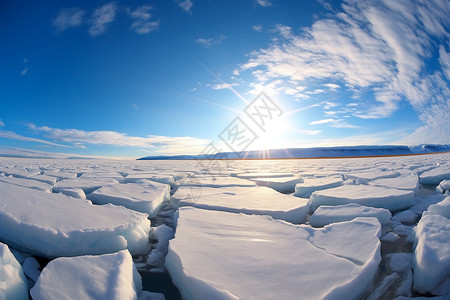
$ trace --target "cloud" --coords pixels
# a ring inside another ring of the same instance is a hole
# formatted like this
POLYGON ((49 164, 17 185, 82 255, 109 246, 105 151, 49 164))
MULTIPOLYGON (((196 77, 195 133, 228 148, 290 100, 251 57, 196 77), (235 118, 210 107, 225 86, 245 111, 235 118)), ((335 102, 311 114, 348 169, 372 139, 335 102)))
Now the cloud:
POLYGON ((336 90, 340 88, 340 85, 332 83, 326 83, 328 84, 323 84, 323 86, 325 86, 329 88, 331 90, 336 90))
POLYGON ((324 119, 315 121, 309 123, 309 125, 317 125, 324 124, 328 123, 333 122, 336 120, 334 119, 324 119))
POLYGON ((261 32, 263 28, 262 25, 255 25, 251 27, 253 28, 253 29, 258 32, 261 32))
POLYGON ((127 10, 129 15, 134 21, 131 26, 134 31, 139 34, 147 34, 151 32, 155 31, 159 28, 160 20, 150 21, 153 15, 149 12, 154 8, 148 5, 144 5, 139 7, 133 11, 127 10))
POLYGON ((65 129, 51 128, 46 126, 38 127, 33 124, 29 124, 30 128, 44 133, 46 137, 59 142, 72 143, 79 148, 85 144, 100 145, 122 146, 144 148, 149 148, 159 153, 166 152, 174 153, 173 151, 179 151, 179 153, 186 153, 193 154, 193 151, 200 151, 211 141, 189 137, 172 137, 151 135, 144 137, 129 136, 126 134, 113 131, 86 131, 75 129, 65 129))
POLYGON ((182 8, 182 10, 188 13, 191 13, 191 8, 192 10, 193 3, 189 0, 179 1, 179 0, 177 1, 180 8, 182 8))
POLYGON ((85 14, 85 11, 78 8, 64 8, 66 9, 61 9, 55 19, 54 19, 52 24, 58 34, 70 28, 72 28, 80 26, 83 22, 83 18, 85 14))
MULTIPOLYGON (((288 81, 294 81, 300 85, 313 80, 320 83, 330 81, 342 83, 355 99, 367 99, 363 108, 353 111, 353 116, 365 119, 375 119, 389 117, 397 110, 401 101, 408 101, 418 114, 425 128, 436 132, 436 138, 441 136, 442 131, 436 123, 442 124, 449 123, 445 112, 448 112, 448 99, 442 97, 444 74, 449 77, 450 54, 444 49, 450 45, 439 45, 439 41, 448 41, 450 37, 448 30, 450 26, 450 6, 444 1, 421 0, 417 1, 366 1, 346 0, 339 11, 330 12, 326 17, 315 21, 311 27, 304 28, 297 34, 289 27, 281 25, 276 27, 277 36, 269 47, 252 52, 247 62, 241 65, 236 74, 249 70, 255 79, 255 85, 264 86, 276 80, 282 80, 278 87, 286 85, 288 81), (431 60, 438 51, 441 69, 430 70, 426 62, 431 60), (435 113, 434 121, 430 119, 430 113, 435 113)), ((446 138, 441 140, 450 141, 448 132, 446 138)))
POLYGON ((30 149, 26 149, 14 147, 0 146, 0 156, 22 157, 33 158, 40 158, 57 159, 80 158, 93 159, 91 158, 106 159, 130 159, 128 158, 120 157, 100 156, 84 155, 69 153, 62 153, 42 151, 30 149))
POLYGON ((22 75, 22 76, 27 74, 29 70, 28 67, 25 66, 21 72, 20 71, 20 75, 22 75))
POLYGON ((221 83, 219 84, 208 84, 208 86, 215 90, 228 89, 231 87, 239 85, 236 83, 221 83))
POLYGON ((227 38, 225 35, 222 34, 217 37, 205 38, 199 38, 193 41, 207 48, 209 48, 215 45, 217 45, 227 38))
POLYGON ((0 127, 4 126, 5 124, 0 118, 0 127))
POLYGON ((106 26, 114 20, 117 10, 117 6, 115 2, 110 2, 98 8, 93 12, 92 19, 92 24, 89 30, 89 34, 94 37, 103 34, 106 30, 106 26))
POLYGON ((256 0, 256 3, 260 5, 260 6, 267 7, 272 6, 272 3, 268 0, 256 0))
POLYGON ((0 130, 0 138, 3 138, 17 140, 29 142, 34 142, 48 145, 53 146, 69 148, 73 148, 71 146, 63 145, 40 139, 27 137, 23 136, 11 131, 6 131, 0 130))

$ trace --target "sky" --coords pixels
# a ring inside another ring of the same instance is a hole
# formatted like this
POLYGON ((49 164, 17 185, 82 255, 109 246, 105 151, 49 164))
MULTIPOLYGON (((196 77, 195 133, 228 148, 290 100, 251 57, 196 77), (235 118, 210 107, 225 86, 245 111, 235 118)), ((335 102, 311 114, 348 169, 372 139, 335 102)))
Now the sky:
POLYGON ((205 0, 29 1, 3 0, 0 4, 0 155, 72 157, 123 157, 134 158, 152 155, 195 154, 230 151, 357 145, 385 145, 450 144, 450 2, 446 0, 385 1, 205 0))

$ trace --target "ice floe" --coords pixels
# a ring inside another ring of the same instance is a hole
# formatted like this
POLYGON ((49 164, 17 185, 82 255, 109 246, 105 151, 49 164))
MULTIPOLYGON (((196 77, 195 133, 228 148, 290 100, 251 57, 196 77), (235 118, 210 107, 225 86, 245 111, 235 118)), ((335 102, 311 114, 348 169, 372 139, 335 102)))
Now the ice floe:
POLYGON ((119 252, 95 256, 62 257, 51 261, 44 269, 36 284, 31 290, 31 295, 34 300, 68 300, 72 299, 95 300, 116 300, 137 299, 138 295, 142 289, 142 284, 141 277, 137 272, 130 254, 126 249, 119 252))
POLYGON ((352 221, 329 225, 322 229, 313 229, 309 226, 295 225, 281 221, 274 220, 266 216, 253 216, 205 210, 193 208, 180 208, 175 238, 170 241, 169 252, 166 258, 166 266, 184 299, 298 299, 299 295, 304 299, 357 299, 371 283, 380 261, 380 224, 376 218, 359 218, 352 221))
POLYGON ((0 182, 0 189, 2 193, 2 204, 0 208, 0 239, 9 245, 20 250, 46 257, 73 256, 87 254, 97 254, 108 253, 126 249, 135 254, 145 252, 148 245, 148 234, 150 227, 150 222, 147 218, 147 214, 136 212, 116 205, 92 205, 89 201, 74 198, 59 194, 51 194, 0 182))
POLYGON ((313 192, 326 189, 337 187, 342 185, 343 183, 342 177, 325 177, 323 178, 305 178, 303 183, 299 183, 295 185, 295 191, 294 196, 306 198, 309 198, 313 192))
POLYGON ((295 223, 301 223, 305 221, 309 208, 309 199, 303 199, 279 193, 270 188, 264 187, 237 187, 215 188, 204 187, 200 188, 194 188, 187 186, 181 186, 171 198, 172 203, 176 206, 191 206, 199 208, 239 213, 266 215, 272 216, 273 218, 295 223))
POLYGON ((28 292, 27 281, 24 275, 22 267, 16 259, 10 250, 8 246, 0 242, 0 299, 9 300, 28 300, 28 292))

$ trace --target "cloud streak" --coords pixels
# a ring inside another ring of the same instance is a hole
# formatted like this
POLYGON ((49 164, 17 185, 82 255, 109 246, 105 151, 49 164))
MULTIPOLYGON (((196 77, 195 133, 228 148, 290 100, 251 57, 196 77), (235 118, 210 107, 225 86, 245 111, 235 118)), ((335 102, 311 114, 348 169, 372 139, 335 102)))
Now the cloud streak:
POLYGON ((78 8, 64 8, 66 9, 61 9, 55 19, 54 19, 52 24, 58 34, 70 28, 74 28, 80 26, 83 22, 83 18, 85 14, 85 11, 78 8))
MULTIPOLYGON (((250 71, 256 81, 253 87, 264 87, 277 82, 278 91, 286 91, 286 87, 293 82, 300 86, 309 80, 341 83, 352 93, 355 100, 365 99, 363 106, 353 111, 353 116, 365 119, 375 119, 389 117, 397 110, 401 101, 408 101, 418 114, 423 124, 411 137, 411 141, 416 140, 420 134, 429 141, 437 141, 450 142, 449 107, 448 94, 448 85, 444 82, 450 78, 450 55, 447 49, 450 45, 439 45, 439 41, 448 41, 450 37, 448 30, 450 26, 450 6, 444 1, 421 0, 417 1, 364 1, 348 0, 343 3, 341 10, 316 21, 311 27, 305 28, 298 34, 289 27, 281 25, 276 26, 277 35, 270 47, 252 52, 248 61, 240 66, 236 73, 250 71), (426 62, 438 51, 441 69, 429 71, 426 62), (425 134, 426 131, 434 133, 430 135, 425 134), (436 140, 431 140, 431 136, 435 136, 436 140)), ((322 84, 331 89, 337 89, 340 85, 322 84)), ((304 93, 298 93, 299 98, 306 98, 304 93)), ((305 92, 313 96, 314 92, 305 92)))
POLYGON ((135 10, 131 12, 128 8, 128 13, 133 20, 134 20, 131 26, 132 30, 139 34, 147 34, 154 31, 158 30, 160 22, 159 20, 151 21, 152 15, 150 11, 154 8, 148 5, 144 5, 139 7, 135 10))
POLYGON ((68 148, 73 148, 73 147, 61 144, 59 144, 44 140, 40 139, 23 136, 11 131, 8 131, 0 130, 0 138, 3 138, 16 140, 29 142, 33 142, 52 146, 68 148))
POLYGON ((96 9, 93 13, 91 22, 92 24, 88 31, 90 35, 94 37, 103 34, 106 30, 107 25, 113 21, 116 15, 117 7, 116 2, 110 2, 96 9))

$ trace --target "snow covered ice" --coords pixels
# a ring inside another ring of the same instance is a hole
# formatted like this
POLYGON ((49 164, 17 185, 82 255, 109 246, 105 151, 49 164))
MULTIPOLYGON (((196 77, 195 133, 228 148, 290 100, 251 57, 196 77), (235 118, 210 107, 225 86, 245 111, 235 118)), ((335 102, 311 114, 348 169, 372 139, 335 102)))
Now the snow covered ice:
POLYGON ((130 254, 126 249, 119 252, 94 256, 62 257, 50 262, 44 269, 36 284, 31 290, 31 295, 34 300, 69 300, 73 299, 94 300, 119 300, 136 299, 142 288, 141 276, 137 272, 130 254))
POLYGON ((90 282, 100 290, 118 288, 133 294, 133 274, 125 280, 106 282, 105 272, 114 262, 127 268, 134 265, 128 259, 119 264, 116 254, 128 251, 133 255, 134 264, 145 282, 142 291, 135 285, 137 299, 165 299, 181 299, 197 299, 198 292, 214 295, 215 299, 262 299, 266 298, 285 299, 321 299, 405 299, 435 296, 444 299, 450 299, 449 250, 448 222, 450 211, 449 182, 450 153, 418 156, 342 159, 280 160, 270 161, 228 161, 225 167, 218 169, 219 164, 206 167, 195 161, 130 161, 35 159, 0 158, 0 243, 4 244, 0 272, 0 293, 14 289, 13 282, 20 282, 25 296, 36 281, 41 282, 33 291, 51 291, 57 281, 46 281, 44 275, 58 276, 58 282, 75 282, 66 289, 79 297, 73 290, 77 284, 90 282), (66 276, 69 264, 58 262, 90 256, 89 265, 102 275, 88 281, 88 260, 75 260, 79 282, 66 276), (8 268, 14 271, 10 277, 1 272, 8 268))
POLYGON ((192 206, 205 209, 252 214, 269 215, 276 219, 280 219, 295 223, 300 223, 305 221, 309 208, 309 200, 293 197, 279 193, 267 187, 235 187, 213 188, 205 187, 199 190, 200 194, 196 194, 196 190, 188 186, 181 186, 172 197, 172 202, 177 206, 192 206))
POLYGON ((380 224, 376 218, 359 218, 353 221, 330 225, 322 230, 318 230, 271 219, 271 217, 218 212, 186 207, 178 211, 177 229, 175 238, 170 241, 169 252, 166 258, 166 266, 185 299, 298 299, 299 294, 304 299, 357 299, 369 285, 377 269, 380 258, 380 224))
POLYGON ((11 252, 8 246, 0 242, 0 299, 11 300, 24 300, 28 299, 28 289, 26 280, 23 272, 22 267, 11 252))

